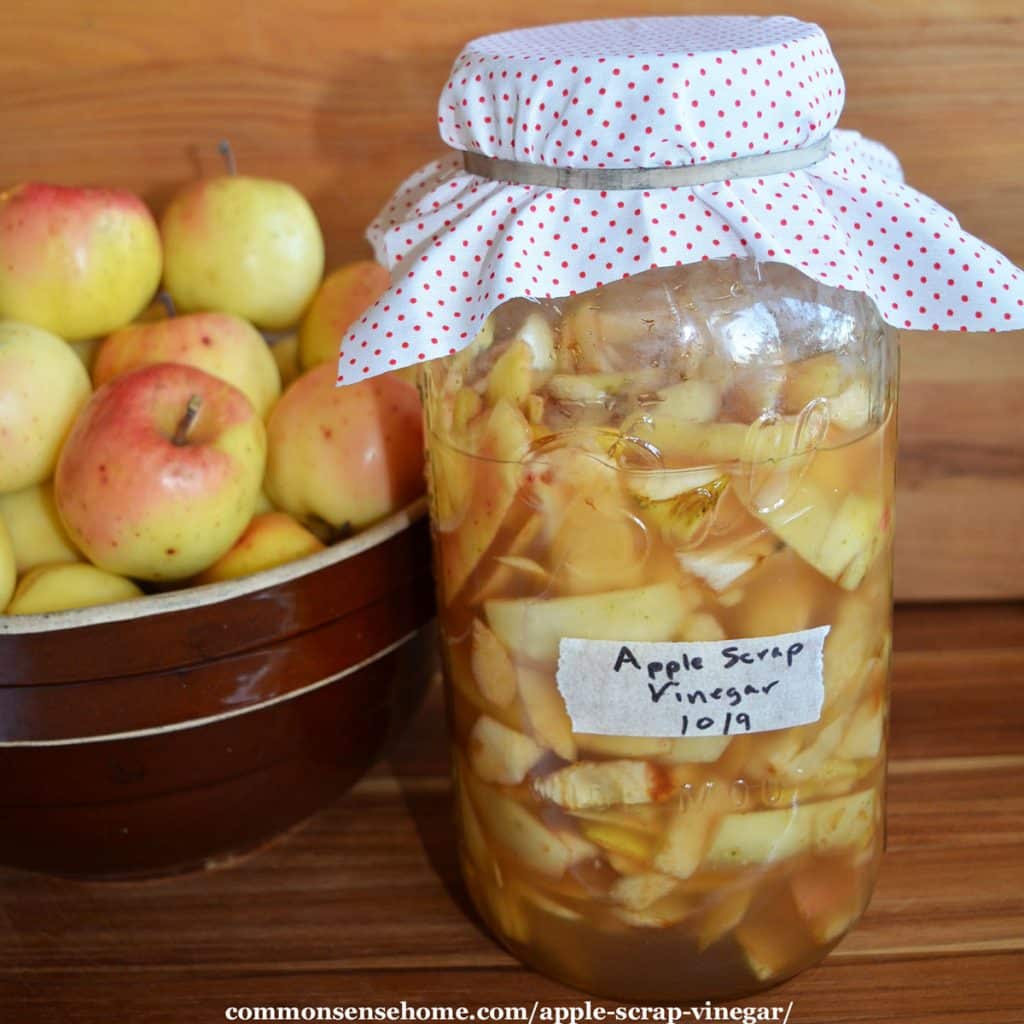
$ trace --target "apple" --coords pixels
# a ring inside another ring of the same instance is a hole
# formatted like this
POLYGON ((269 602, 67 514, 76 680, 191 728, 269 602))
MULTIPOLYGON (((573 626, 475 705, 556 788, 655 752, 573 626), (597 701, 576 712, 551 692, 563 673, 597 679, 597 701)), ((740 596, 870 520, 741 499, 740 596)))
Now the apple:
POLYGON ((0 612, 2 612, 8 604, 15 589, 17 575, 15 555, 11 539, 3 520, 0 518, 0 612))
POLYGON ((91 338, 69 343, 70 348, 82 363, 87 372, 91 374, 96 354, 103 340, 102 336, 99 338, 91 338))
POLYGON ((61 445, 79 411, 88 399, 91 389, 87 372, 68 344, 43 329, 13 321, 0 321, 0 493, 17 490, 42 482, 52 474, 61 445))
POLYGON ((65 530, 59 516, 54 498, 52 482, 48 482, 0 495, 0 521, 5 525, 10 537, 18 572, 23 573, 42 564, 77 561, 81 557, 65 530))
POLYGON ((271 353, 277 365, 280 375, 282 388, 287 388, 302 372, 299 365, 298 352, 299 339, 297 333, 291 333, 283 337, 278 338, 269 342, 271 353))
POLYGON ((77 420, 61 452, 55 478, 55 501, 69 535, 91 562, 113 573, 154 581, 184 579, 205 570, 234 544, 251 518, 258 499, 265 460, 266 442, 263 422, 239 389, 193 366, 165 363, 145 366, 116 378, 98 390, 77 420))
POLYGON ((418 393, 407 382, 388 374, 342 388, 336 387, 336 367, 328 362, 304 373, 283 395, 269 417, 266 490, 272 504, 301 520, 320 520, 337 529, 359 529, 393 512, 416 497, 424 490, 422 419, 418 393))
POLYGON ((262 515, 271 512, 276 511, 267 496, 265 490, 261 488, 259 493, 254 511, 254 516, 262 515))
POLYGON ((324 242, 315 214, 303 195, 287 183, 244 176, 228 175, 195 182, 176 194, 161 221, 165 264, 164 283, 179 312, 218 310, 234 313, 267 330, 283 330, 298 321, 320 283, 324 261, 324 242))
POLYGON ((324 544, 294 518, 282 512, 270 512, 253 518, 246 530, 231 549, 195 579, 196 584, 219 582, 246 576, 324 550, 324 544))
POLYGON ((338 358, 339 342, 349 326, 390 287, 390 275, 384 267, 372 260, 364 260, 346 264, 333 271, 321 284, 302 321, 299 334, 299 361, 304 370, 325 362, 335 363, 338 358))
POLYGON ((277 365, 262 335, 245 320, 228 313, 198 313, 126 326, 107 337, 97 354, 93 368, 93 383, 97 387, 126 372, 144 365, 170 362, 192 365, 234 385, 249 398, 260 417, 264 417, 280 393, 281 383, 277 365))
POLYGON ((142 596, 142 591, 132 581, 83 562, 71 562, 40 566, 30 571, 22 577, 7 608, 7 613, 13 615, 38 614, 65 611, 102 604, 110 604, 142 596))
POLYGON ((127 191, 27 183, 0 194, 0 318, 25 321, 52 332, 71 342, 106 334, 133 319, 151 299, 160 280, 162 256, 158 228, 149 210, 139 197, 127 191))

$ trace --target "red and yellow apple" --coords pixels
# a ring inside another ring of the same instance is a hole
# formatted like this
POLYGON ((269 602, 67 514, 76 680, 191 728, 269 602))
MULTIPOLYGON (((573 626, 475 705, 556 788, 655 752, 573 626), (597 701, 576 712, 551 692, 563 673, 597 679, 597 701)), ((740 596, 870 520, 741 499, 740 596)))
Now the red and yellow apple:
POLYGON ((159 232, 151 213, 139 197, 127 191, 27 183, 0 194, 0 318, 19 320, 44 328, 71 342, 109 333, 135 317, 151 299, 159 283, 162 259, 159 232))
POLYGON ((0 495, 0 518, 9 533, 18 573, 23 573, 40 565, 79 560, 81 556, 68 536, 61 522, 54 499, 52 482, 48 482, 0 495))
POLYGON ((303 318, 299 334, 299 359, 302 369, 309 369, 324 362, 337 363, 339 344, 344 333, 355 320, 390 287, 390 275, 384 267, 372 260, 364 260, 345 264, 328 275, 320 286, 303 318))
POLYGON ((254 517, 240 538, 230 550, 195 579, 196 584, 219 582, 247 576, 312 554, 325 549, 319 539, 292 517, 282 512, 271 512, 254 517))
POLYGON ((179 312, 219 310, 234 313, 267 330, 281 330, 297 323, 321 280, 324 261, 324 242, 315 214, 302 194, 285 182, 230 175, 197 181, 177 193, 161 220, 165 264, 164 283, 179 312))
POLYGON ((180 580, 201 572, 230 549, 250 521, 259 496, 266 451, 265 427, 247 398, 233 386, 192 366, 164 363, 140 368, 114 379, 97 392, 79 416, 61 452, 55 479, 55 495, 59 513, 72 540, 94 564, 111 572, 148 580, 180 580))
POLYGON ((22 489, 44 481, 52 474, 60 448, 76 416, 89 397, 91 389, 88 375, 80 360, 63 340, 40 328, 13 321, 1 321, 0 326, 0 493, 22 489))
POLYGON ((298 335, 294 332, 269 342, 271 353, 278 367, 282 388, 286 388, 302 373, 298 359, 298 335))
POLYGON ((268 455, 265 487, 272 504, 301 520, 320 520, 337 529, 360 529, 400 508, 421 493, 424 487, 422 428, 419 397, 412 385, 390 374, 340 388, 336 386, 336 367, 328 362, 309 371, 292 384, 275 406, 268 421, 268 455))
POLYGON ((275 360, 262 336, 251 324, 236 316, 225 313, 197 313, 127 326, 111 334, 102 344, 93 364, 93 383, 97 387, 126 372, 142 366, 158 363, 182 363, 194 366, 226 381, 241 390, 252 403, 260 417, 264 417, 281 392, 280 375, 275 360))
POLYGON ((84 562, 46 564, 31 570, 22 577, 7 608, 7 613, 13 615, 39 614, 64 611, 104 604, 115 603, 143 595, 141 589, 129 580, 84 562))
POLYGON ((7 529, 2 519, 0 519, 0 612, 4 611, 10 600, 15 588, 17 577, 16 562, 12 543, 7 529))

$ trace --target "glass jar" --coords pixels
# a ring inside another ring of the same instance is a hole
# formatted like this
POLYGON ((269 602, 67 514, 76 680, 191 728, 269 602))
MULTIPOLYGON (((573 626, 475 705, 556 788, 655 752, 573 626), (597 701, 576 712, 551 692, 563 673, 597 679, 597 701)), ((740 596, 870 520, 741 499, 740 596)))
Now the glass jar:
POLYGON ((567 299, 509 301, 496 308, 470 347, 423 367, 436 575, 454 763, 460 858, 466 884, 483 919, 514 955, 550 976, 599 995, 647 1001, 734 997, 771 986, 820 959, 856 921, 869 900, 882 846, 887 685, 889 675, 897 358, 894 335, 866 295, 823 285, 783 264, 726 258, 649 271, 567 299), (764 728, 767 691, 722 685, 724 669, 745 663, 770 689, 792 669, 794 645, 824 635, 823 661, 804 670, 821 688, 819 705, 784 727, 764 728), (632 699, 674 723, 669 733, 633 735, 615 723, 634 721, 607 685, 629 675, 632 699), (621 653, 600 674, 568 673, 569 640, 621 653), (583 732, 573 720, 589 700, 609 727, 583 732), (651 660, 669 643, 673 662, 651 660))

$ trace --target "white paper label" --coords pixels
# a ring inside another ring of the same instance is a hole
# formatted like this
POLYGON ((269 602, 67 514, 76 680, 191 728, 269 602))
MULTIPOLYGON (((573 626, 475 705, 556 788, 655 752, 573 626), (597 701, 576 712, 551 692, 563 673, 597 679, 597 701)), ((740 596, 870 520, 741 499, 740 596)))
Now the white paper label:
POLYGON ((563 638, 560 642, 557 681, 575 732, 614 736, 669 737, 721 736, 768 731, 817 722, 824 701, 823 648, 830 626, 766 637, 704 642, 634 642, 563 638))

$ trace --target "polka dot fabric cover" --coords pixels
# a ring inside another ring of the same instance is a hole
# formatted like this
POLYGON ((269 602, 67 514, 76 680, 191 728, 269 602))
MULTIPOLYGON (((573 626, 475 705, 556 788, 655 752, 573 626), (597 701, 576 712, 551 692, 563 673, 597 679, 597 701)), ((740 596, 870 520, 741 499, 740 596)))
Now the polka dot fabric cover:
POLYGON ((457 60, 439 103, 440 135, 453 148, 532 163, 590 168, 687 165, 800 148, 830 135, 830 155, 803 170, 675 188, 596 191, 531 186, 476 177, 463 170, 461 152, 429 164, 407 179, 368 230, 377 258, 391 269, 393 286, 342 339, 338 381, 344 384, 459 350, 470 342, 493 307, 513 297, 556 297, 590 289, 652 268, 723 257, 751 257, 788 263, 824 283, 866 292, 895 328, 993 332, 1024 327, 1024 274, 995 250, 962 231, 953 214, 904 184, 898 163, 884 147, 835 126, 843 104, 843 81, 822 29, 790 18, 701 17, 631 19, 549 26, 484 37, 469 44, 457 60))

